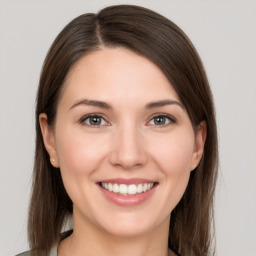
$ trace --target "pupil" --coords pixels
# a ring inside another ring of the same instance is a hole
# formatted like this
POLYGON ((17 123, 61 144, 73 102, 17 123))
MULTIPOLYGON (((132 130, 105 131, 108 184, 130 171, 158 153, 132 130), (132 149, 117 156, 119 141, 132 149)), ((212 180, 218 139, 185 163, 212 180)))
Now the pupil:
POLYGON ((158 116, 160 117, 155 117, 154 119, 155 123, 159 125, 160 124, 165 124, 165 117, 163 116, 158 116))
POLYGON ((99 117, 91 117, 90 120, 90 124, 93 125, 100 125, 101 121, 101 118, 99 117))

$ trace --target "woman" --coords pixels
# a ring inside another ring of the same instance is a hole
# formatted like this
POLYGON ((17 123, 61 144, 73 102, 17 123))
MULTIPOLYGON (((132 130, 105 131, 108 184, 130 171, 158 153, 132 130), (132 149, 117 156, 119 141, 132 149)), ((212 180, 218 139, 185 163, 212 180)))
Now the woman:
POLYGON ((60 33, 49 50, 43 67, 38 91, 36 115, 36 146, 33 189, 29 213, 28 228, 31 251, 22 255, 59 255, 135 255, 183 255, 213 255, 213 198, 217 174, 217 136, 213 100, 204 69, 197 52, 187 37, 175 24, 158 14, 138 6, 121 5, 108 7, 95 14, 81 15, 69 23, 60 33), (62 231, 69 217, 73 217, 73 229, 67 232, 62 231))

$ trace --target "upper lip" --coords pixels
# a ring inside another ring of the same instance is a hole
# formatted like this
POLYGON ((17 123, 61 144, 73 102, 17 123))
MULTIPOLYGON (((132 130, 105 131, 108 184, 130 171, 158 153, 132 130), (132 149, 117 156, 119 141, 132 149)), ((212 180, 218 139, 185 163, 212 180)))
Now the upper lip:
POLYGON ((152 180, 140 178, 132 178, 128 179, 122 178, 116 178, 114 179, 108 179, 99 181, 98 183, 109 183, 124 184, 128 185, 133 184, 137 184, 135 185, 139 184, 150 183, 155 183, 157 182, 152 180))

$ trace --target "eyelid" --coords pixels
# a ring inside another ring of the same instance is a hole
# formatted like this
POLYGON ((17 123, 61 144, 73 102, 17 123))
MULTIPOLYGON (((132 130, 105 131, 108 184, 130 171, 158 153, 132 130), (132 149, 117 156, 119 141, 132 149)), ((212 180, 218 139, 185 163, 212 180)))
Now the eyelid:
MULTIPOLYGON (((110 126, 112 124, 110 124, 105 116, 106 115, 104 115, 100 113, 91 113, 83 116, 79 119, 79 123, 86 126, 91 127, 97 128, 98 127, 110 126), (103 119, 108 124, 102 125, 89 125, 85 123, 85 120, 90 117, 99 117, 103 119)), ((177 121, 177 119, 171 115, 164 113, 156 113, 150 117, 148 123, 147 121, 147 125, 149 125, 149 122, 154 118, 160 116, 167 117, 165 118, 169 119, 171 124, 175 124, 177 121)), ((167 126, 170 124, 168 123, 169 124, 159 125, 158 126, 160 127, 167 126)), ((156 126, 158 125, 153 125, 156 126)))
POLYGON ((110 124, 107 120, 107 119, 103 114, 99 113, 89 113, 91 114, 87 114, 83 116, 79 119, 79 123, 82 125, 84 125, 90 127, 97 128, 107 126, 111 125, 110 124), (104 121, 108 124, 100 125, 90 125, 85 123, 85 121, 88 117, 89 118, 91 117, 99 117, 103 119, 104 119, 104 121))
MULTIPOLYGON (((170 123, 162 125, 158 125, 159 128, 160 127, 164 127, 170 125, 168 124, 173 124, 177 123, 177 119, 171 115, 164 113, 159 113, 152 115, 147 123, 148 125, 149 123, 153 118, 161 116, 165 117, 170 120, 170 123)), ((157 125, 153 125, 156 126, 157 126, 157 125)))

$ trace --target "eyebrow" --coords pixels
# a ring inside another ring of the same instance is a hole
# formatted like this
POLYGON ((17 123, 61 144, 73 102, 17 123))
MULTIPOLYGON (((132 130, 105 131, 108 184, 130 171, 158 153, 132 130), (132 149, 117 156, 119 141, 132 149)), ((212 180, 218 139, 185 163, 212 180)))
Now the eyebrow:
POLYGON ((174 100, 160 100, 162 101, 151 102, 147 104, 146 103, 146 108, 148 109, 160 107, 168 105, 177 105, 181 107, 182 109, 186 108, 179 102, 174 100))
POLYGON ((100 101, 94 100, 83 99, 78 101, 77 101, 72 105, 70 109, 72 109, 77 106, 82 105, 83 105, 93 106, 105 109, 112 109, 111 105, 108 104, 108 103, 100 101))
MULTIPOLYGON (((85 105, 97 107, 105 109, 113 109, 111 105, 105 102, 96 100, 83 99, 75 102, 70 108, 71 109, 75 108, 77 106, 81 105, 85 105)), ((184 107, 180 102, 173 100, 160 100, 162 101, 151 102, 147 103, 145 107, 146 109, 150 109, 164 106, 169 105, 177 105, 184 109, 184 107)))

